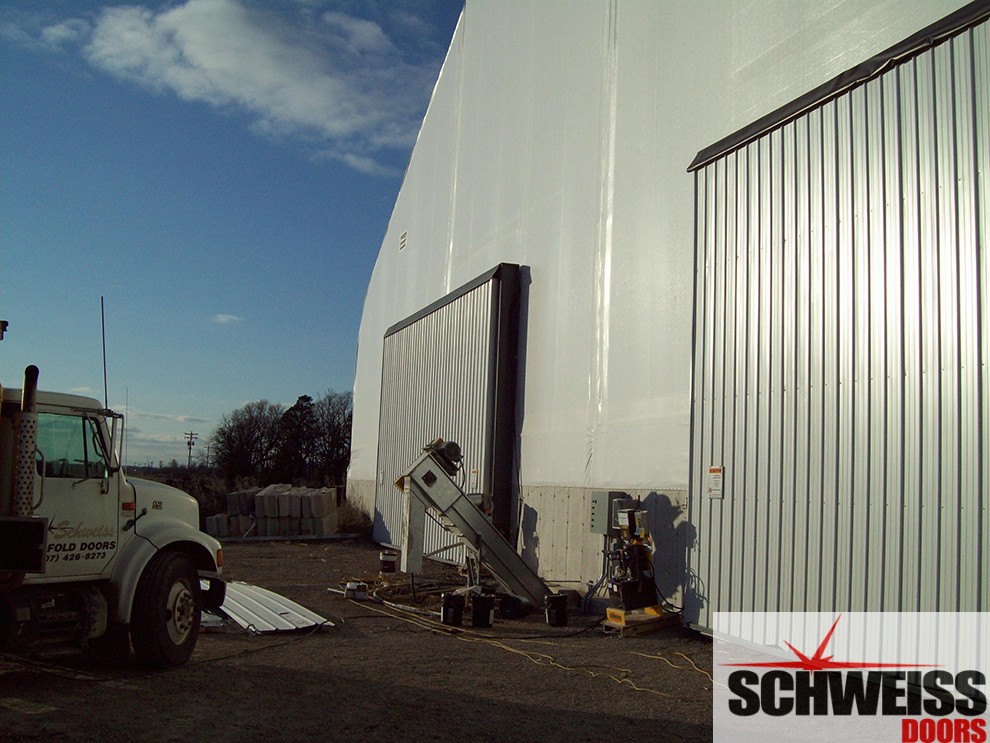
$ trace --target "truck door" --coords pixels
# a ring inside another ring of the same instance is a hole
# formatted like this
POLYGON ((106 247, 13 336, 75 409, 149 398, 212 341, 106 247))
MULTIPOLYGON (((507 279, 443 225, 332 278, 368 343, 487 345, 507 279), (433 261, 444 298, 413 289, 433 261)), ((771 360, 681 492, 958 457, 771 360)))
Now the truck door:
POLYGON ((46 577, 96 578, 113 558, 117 548, 117 518, 118 508, 116 493, 108 492, 108 474, 107 461, 96 420, 79 415, 38 412, 36 496, 41 499, 35 510, 36 515, 49 517, 46 577))

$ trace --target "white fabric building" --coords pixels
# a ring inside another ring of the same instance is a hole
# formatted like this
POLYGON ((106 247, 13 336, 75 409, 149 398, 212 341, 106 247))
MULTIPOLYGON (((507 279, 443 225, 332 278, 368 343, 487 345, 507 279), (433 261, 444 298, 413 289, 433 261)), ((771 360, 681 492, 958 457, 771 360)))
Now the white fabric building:
POLYGON ((359 338, 348 498, 376 516, 376 539, 398 542, 394 479, 433 437, 458 440, 465 448, 465 487, 493 494, 497 520, 545 579, 579 587, 600 577, 602 537, 589 531, 591 493, 618 489, 639 497, 651 514, 660 591, 685 607, 685 621, 705 626, 712 610, 934 608, 951 604, 950 593, 983 596, 955 602, 960 610, 988 609, 990 578, 978 562, 988 533, 988 425, 987 208, 989 4, 941 0, 681 2, 654 0, 555 2, 467 0, 413 152, 367 292, 359 338), (939 498, 949 487, 969 518, 928 524, 907 500, 939 498), (938 351, 953 373, 914 383, 910 357, 938 351), (909 553, 941 555, 957 566, 939 578, 909 553), (916 296, 927 332, 911 330, 910 301, 916 296), (883 566, 889 585, 864 585, 864 575, 883 566), (922 519, 912 526, 883 515, 894 509, 922 519), (942 421, 941 438, 927 438, 928 416, 942 421), (928 189, 954 191, 929 209, 928 189), (939 284, 926 284, 927 269, 941 268, 939 284), (957 305, 952 327, 946 326, 950 293, 957 305), (880 545, 868 535, 887 518, 880 545), (712 466, 723 467, 720 484, 708 476, 712 466), (814 591, 800 576, 815 572, 814 591))

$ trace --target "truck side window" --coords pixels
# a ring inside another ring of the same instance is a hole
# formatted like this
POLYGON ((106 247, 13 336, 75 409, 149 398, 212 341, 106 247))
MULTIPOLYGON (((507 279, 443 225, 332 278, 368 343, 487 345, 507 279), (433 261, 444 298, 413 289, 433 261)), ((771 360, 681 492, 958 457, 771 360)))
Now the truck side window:
MULTIPOLYGON (((40 413, 38 417, 37 447, 43 456, 45 477, 54 478, 69 478, 78 480, 103 477, 107 467, 105 458, 101 448, 97 424, 86 417, 40 413)), ((42 474, 42 460, 38 460, 38 473, 42 474)))

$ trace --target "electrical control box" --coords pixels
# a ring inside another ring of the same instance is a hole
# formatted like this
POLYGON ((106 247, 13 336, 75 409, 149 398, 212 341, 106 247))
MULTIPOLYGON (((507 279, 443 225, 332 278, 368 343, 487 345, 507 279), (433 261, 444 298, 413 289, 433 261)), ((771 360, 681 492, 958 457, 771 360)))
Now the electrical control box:
POLYGON ((619 510, 633 508, 635 507, 635 500, 626 493, 621 491, 593 491, 591 501, 590 528, 591 533, 620 536, 620 529, 618 515, 619 510))
POLYGON ((591 496, 590 533, 605 534, 608 532, 608 527, 610 515, 608 491, 593 491, 591 496))

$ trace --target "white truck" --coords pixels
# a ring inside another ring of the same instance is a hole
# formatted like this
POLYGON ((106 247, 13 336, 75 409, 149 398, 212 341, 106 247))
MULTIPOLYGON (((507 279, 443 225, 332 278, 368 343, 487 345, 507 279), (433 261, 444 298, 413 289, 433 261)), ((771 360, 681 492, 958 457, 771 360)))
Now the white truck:
POLYGON ((117 456, 116 439, 121 416, 88 397, 37 391, 38 368, 29 366, 22 390, 0 389, 0 650, 43 657, 100 643, 118 654, 129 651, 128 640, 139 662, 159 669, 181 665, 190 657, 199 634, 201 609, 217 609, 223 602, 226 588, 221 578, 222 554, 220 543, 199 530, 199 506, 191 496, 161 483, 126 477, 117 456))

